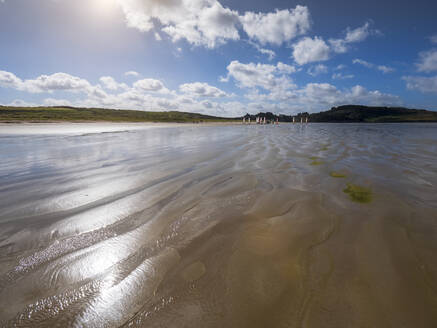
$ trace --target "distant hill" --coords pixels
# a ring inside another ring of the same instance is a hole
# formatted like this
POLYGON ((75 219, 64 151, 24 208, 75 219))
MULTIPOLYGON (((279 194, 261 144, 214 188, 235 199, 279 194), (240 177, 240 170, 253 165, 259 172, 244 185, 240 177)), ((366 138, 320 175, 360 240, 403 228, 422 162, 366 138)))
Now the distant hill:
MULTIPOLYGON (((103 108, 78 108, 66 106, 56 107, 18 107, 0 106, 0 122, 93 122, 97 121, 116 122, 185 122, 189 123, 212 122, 230 122, 241 121, 243 117, 231 118, 225 118, 193 113, 173 111, 165 112, 157 112, 130 110, 102 109, 103 108)), ((270 112, 264 113, 259 113, 255 115, 247 114, 244 117, 254 122, 257 116, 266 117, 266 121, 270 122, 279 119, 280 122, 292 122, 295 116, 296 122, 300 122, 301 117, 305 120, 308 116, 309 122, 359 122, 372 123, 395 122, 437 122, 437 112, 419 109, 411 109, 399 107, 373 107, 353 105, 346 105, 344 106, 334 107, 327 111, 311 114, 304 112, 293 116, 289 115, 276 115, 270 112)))
POLYGON ((344 106, 334 107, 330 110, 323 112, 308 115, 311 122, 363 122, 372 123, 395 122, 437 122, 437 112, 433 111, 403 108, 401 107, 374 107, 351 105, 346 105, 344 106))
POLYGON ((360 122, 367 123, 402 122, 437 122, 437 112, 420 109, 411 109, 399 107, 374 107, 354 105, 346 105, 344 106, 334 107, 327 111, 311 114, 304 112, 293 116, 285 115, 276 115, 270 112, 253 115, 248 114, 244 115, 246 119, 250 117, 253 121, 257 116, 266 117, 266 121, 275 121, 277 117, 280 122, 292 122, 294 117, 296 122, 300 122, 301 117, 305 121, 307 117, 310 122, 332 122, 345 123, 360 122))
POLYGON ((130 110, 120 110, 96 108, 79 108, 64 106, 66 107, 10 107, 0 106, 0 122, 80 122, 92 122, 96 121, 119 122, 184 122, 188 123, 213 122, 229 122, 241 119, 224 118, 192 113, 172 111, 166 112, 154 112, 130 110))

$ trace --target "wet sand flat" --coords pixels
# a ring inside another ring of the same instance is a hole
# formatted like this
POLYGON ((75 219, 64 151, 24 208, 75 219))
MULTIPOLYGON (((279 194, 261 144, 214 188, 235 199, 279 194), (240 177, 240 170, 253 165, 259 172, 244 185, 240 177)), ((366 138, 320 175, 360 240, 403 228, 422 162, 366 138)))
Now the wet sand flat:
POLYGON ((0 125, 0 327, 365 327, 437 327, 437 140, 437 124, 283 124, 278 126, 236 125, 106 125, 92 124, 31 126, 25 129, 11 125, 0 125))

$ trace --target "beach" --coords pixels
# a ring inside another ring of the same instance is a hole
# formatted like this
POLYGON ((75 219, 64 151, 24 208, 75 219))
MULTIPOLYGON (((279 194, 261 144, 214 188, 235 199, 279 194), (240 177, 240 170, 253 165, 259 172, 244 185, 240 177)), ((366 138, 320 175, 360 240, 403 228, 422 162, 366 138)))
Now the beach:
POLYGON ((437 323, 437 124, 282 124, 278 125, 180 124, 1 124, 0 132, 0 327, 435 327, 437 323))

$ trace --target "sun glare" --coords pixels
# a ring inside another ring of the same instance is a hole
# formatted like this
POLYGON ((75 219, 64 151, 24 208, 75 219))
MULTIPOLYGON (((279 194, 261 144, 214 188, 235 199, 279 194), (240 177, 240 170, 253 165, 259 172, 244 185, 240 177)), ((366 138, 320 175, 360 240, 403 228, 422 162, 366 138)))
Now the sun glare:
POLYGON ((117 4, 116 0, 93 0, 89 2, 91 3, 91 11, 95 13, 101 17, 107 17, 113 14, 117 8, 117 4))

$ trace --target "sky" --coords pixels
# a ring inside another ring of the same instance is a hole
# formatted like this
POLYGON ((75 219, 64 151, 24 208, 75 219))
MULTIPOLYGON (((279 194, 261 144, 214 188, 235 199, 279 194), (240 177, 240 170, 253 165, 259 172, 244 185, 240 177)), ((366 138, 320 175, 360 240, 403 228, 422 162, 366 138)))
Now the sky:
POLYGON ((382 106, 399 106, 437 110, 437 1, 377 0, 358 1, 352 0, 303 0, 299 1, 221 0, 0 0, 0 104, 20 106, 57 106, 62 105, 162 111, 178 110, 229 117, 268 111, 290 115, 302 112, 317 112, 346 104, 382 106))

